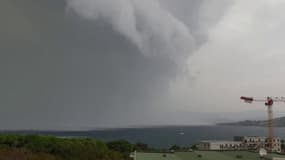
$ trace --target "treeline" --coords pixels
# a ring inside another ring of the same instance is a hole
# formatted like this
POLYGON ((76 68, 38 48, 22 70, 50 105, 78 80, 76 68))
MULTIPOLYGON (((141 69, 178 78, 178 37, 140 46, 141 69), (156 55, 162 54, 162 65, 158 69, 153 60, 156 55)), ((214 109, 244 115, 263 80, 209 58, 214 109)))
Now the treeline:
MULTIPOLYGON (((115 148, 113 149, 109 148, 107 144, 101 141, 89 138, 59 138, 51 136, 29 135, 0 135, 0 160, 4 159, 31 160, 35 160, 39 159, 46 160, 122 160, 127 158, 132 148, 128 148, 128 151, 120 152, 119 148, 115 148)), ((109 146, 117 146, 110 142, 109 146)))
POLYGON ((148 146, 147 144, 141 143, 132 144, 125 140, 120 140, 108 142, 104 142, 93 138, 61 138, 52 136, 36 135, 14 135, 9 134, 5 135, 0 135, 0 160, 14 159, 19 160, 130 160, 130 153, 134 151, 145 152, 159 152, 182 151, 187 151, 191 148, 185 148, 174 145, 168 149, 155 149, 148 146))

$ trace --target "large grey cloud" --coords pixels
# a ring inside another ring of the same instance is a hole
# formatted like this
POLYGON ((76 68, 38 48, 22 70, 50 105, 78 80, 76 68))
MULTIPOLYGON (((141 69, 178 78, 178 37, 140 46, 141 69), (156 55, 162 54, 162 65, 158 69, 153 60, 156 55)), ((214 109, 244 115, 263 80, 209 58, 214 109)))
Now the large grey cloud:
POLYGON ((283 47, 282 40, 284 20, 281 14, 284 6, 282 1, 256 3, 243 1, 223 1, 215 2, 208 0, 182 0, 178 1, 166 0, 146 1, 112 0, 70 0, 66 1, 30 0, 1 0, 0 5, 0 13, 1 25, 0 32, 1 97, 0 128, 17 129, 72 129, 91 128, 102 126, 150 125, 167 124, 191 124, 212 123, 217 121, 259 117, 264 117, 262 109, 257 109, 259 114, 239 102, 237 97, 246 93, 253 95, 276 94, 282 94, 283 71, 282 54, 283 47))
MULTIPOLYGON (((98 126, 118 126, 140 124, 149 124, 156 119, 156 109, 153 110, 153 102, 157 95, 165 94, 167 82, 177 74, 177 66, 178 58, 171 52, 147 55, 147 50, 157 47, 157 51, 163 50, 162 46, 144 43, 142 48, 121 32, 117 32, 110 24, 103 19, 94 22, 85 20, 66 9, 66 4, 62 1, 56 3, 43 0, 38 1, 30 0, 25 2, 17 0, 13 1, 1 1, 2 6, 1 49, 1 69, 2 73, 1 88, 2 101, 1 124, 2 128, 45 129, 53 128, 57 129, 72 128, 90 128, 98 126)), ((162 33, 153 41, 174 49, 180 50, 182 57, 188 56, 186 52, 178 46, 169 44, 171 36, 177 31, 175 26, 174 31, 170 28, 170 33, 162 33)), ((189 37, 187 29, 182 25, 187 35, 183 35, 178 31, 178 36, 189 37)), ((189 47, 191 52, 192 38, 189 47)), ((150 25, 146 28, 155 27, 150 25)))
MULTIPOLYGON (((183 95, 190 95, 194 104, 198 107, 192 107, 191 110, 199 110, 203 106, 210 106, 204 109, 219 112, 238 112, 242 111, 247 112, 254 109, 256 113, 260 113, 266 120, 266 107, 262 104, 246 105, 238 100, 239 95, 245 95, 261 97, 268 96, 280 96, 284 95, 284 88, 280 87, 284 79, 283 73, 284 67, 282 60, 284 56, 281 51, 285 49, 281 44, 284 37, 284 18, 281 13, 284 8, 284 1, 259 1, 258 5, 255 0, 250 2, 244 1, 235 1, 227 10, 219 21, 213 26, 208 29, 208 39, 189 60, 189 67, 192 72, 197 73, 197 80, 192 90, 187 89, 188 83, 182 80, 176 83, 174 91, 179 99, 177 103, 189 104, 189 97, 183 95)), ((284 115, 284 104, 275 103, 275 115, 284 115)), ((249 119, 253 117, 242 114, 237 114, 242 119, 246 118, 249 119)), ((188 108, 184 107, 185 111, 188 108)))
POLYGON ((111 25, 115 31, 117 31, 134 43, 141 51, 144 55, 157 56, 163 55, 168 57, 173 60, 177 61, 178 64, 190 54, 194 50, 195 43, 190 30, 184 23, 175 17, 168 11, 161 7, 161 5, 158 1, 154 0, 138 1, 140 0, 104 0, 106 1, 98 0, 67 0, 68 8, 72 9, 81 16, 87 19, 94 20, 102 20, 111 25))

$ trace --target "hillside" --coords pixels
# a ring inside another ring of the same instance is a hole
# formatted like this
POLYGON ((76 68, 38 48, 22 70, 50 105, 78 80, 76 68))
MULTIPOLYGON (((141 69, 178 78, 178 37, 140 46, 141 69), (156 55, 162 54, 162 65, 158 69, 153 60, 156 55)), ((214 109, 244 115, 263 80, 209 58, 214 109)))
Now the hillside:
POLYGON ((7 149, 1 148, 0 151, 0 160, 62 160, 61 158, 50 154, 44 153, 33 153, 28 151, 12 148, 5 148, 7 149))
MULTIPOLYGON (((244 121, 234 122, 224 123, 220 123, 217 125, 224 125, 241 126, 255 126, 266 127, 268 125, 268 121, 266 120, 255 120, 257 121, 250 120, 246 120, 244 121)), ((278 117, 280 118, 275 118, 273 121, 273 126, 278 127, 285 127, 285 117, 278 117)))
POLYGON ((105 143, 94 139, 88 138, 59 138, 51 136, 29 135, 0 135, 0 160, 14 159, 17 160, 120 160, 125 159, 129 156, 130 148, 128 143, 122 142, 115 142, 105 143))

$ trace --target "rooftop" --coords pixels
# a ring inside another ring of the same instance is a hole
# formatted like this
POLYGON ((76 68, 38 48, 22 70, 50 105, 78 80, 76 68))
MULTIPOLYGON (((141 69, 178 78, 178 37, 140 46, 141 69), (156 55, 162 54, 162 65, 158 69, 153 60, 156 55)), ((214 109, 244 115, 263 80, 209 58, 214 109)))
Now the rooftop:
POLYGON ((200 142, 205 143, 233 143, 231 144, 235 143, 238 144, 242 142, 238 141, 232 141, 218 140, 203 140, 200 142))

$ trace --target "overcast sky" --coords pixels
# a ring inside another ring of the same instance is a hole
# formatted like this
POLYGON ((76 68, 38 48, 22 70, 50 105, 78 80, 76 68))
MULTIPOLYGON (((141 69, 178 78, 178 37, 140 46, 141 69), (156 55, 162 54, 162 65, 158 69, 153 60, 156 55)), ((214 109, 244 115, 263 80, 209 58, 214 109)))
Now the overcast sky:
MULTIPOLYGON (((147 125, 194 125, 248 119, 266 119, 266 107, 262 104, 244 104, 238 99, 242 95, 262 97, 267 96, 285 96, 285 53, 285 0, 221 0, 217 1, 209 0, 61 0, 54 1, 46 0, 0 0, 0 71, 1 75, 0 88, 0 129, 93 129, 99 127, 119 127, 147 125)), ((273 113, 277 116, 285 115, 285 104, 275 104, 273 113)))

